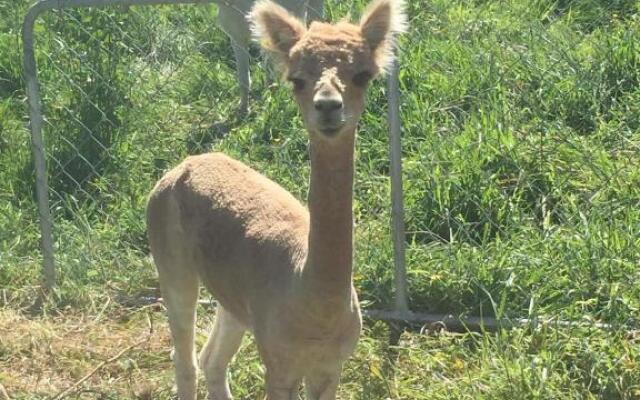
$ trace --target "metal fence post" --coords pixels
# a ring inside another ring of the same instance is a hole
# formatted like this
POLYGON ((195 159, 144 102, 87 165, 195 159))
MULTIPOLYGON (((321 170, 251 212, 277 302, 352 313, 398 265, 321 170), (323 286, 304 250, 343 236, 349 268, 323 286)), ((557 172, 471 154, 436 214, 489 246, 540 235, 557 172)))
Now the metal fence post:
POLYGON ((408 313, 407 279, 406 272, 404 238, 405 231, 404 216, 402 170, 401 137, 401 129, 399 95, 399 69, 397 60, 394 60, 388 79, 388 112, 391 167, 390 171, 392 206, 392 234, 394 246, 395 298, 395 311, 399 313, 408 313))
POLYGON ((48 187, 45 152, 42 131, 43 118, 33 43, 33 29, 36 18, 42 11, 41 2, 31 7, 24 20, 22 31, 24 66, 24 74, 30 114, 30 125, 32 145, 32 151, 34 159, 36 178, 36 189, 41 235, 41 249, 43 257, 44 281, 44 290, 50 290, 55 285, 56 275, 55 269, 51 215, 49 207, 48 187))

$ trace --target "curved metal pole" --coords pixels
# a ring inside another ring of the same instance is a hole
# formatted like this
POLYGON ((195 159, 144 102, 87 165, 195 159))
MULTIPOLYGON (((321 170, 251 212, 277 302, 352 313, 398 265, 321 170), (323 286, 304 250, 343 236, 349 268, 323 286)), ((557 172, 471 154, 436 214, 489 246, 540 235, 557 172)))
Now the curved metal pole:
POLYGON ((35 21, 39 14, 46 9, 44 3, 37 3, 31 7, 24 20, 22 28, 24 75, 29 106, 30 116, 31 144, 35 167, 36 179, 36 190, 39 214, 39 219, 41 234, 41 249, 43 257, 44 281, 44 289, 48 291, 55 285, 55 272, 51 214, 49 207, 47 173, 42 128, 43 118, 41 108, 41 103, 33 43, 33 29, 35 21))
POLYGON ((118 5, 125 6, 138 5, 181 4, 214 3, 220 1, 208 0, 43 0, 32 5, 24 19, 22 28, 24 75, 29 106, 31 138, 36 177, 36 190, 41 232, 41 249, 43 257, 44 280, 43 287, 47 292, 55 286, 56 277, 54 255, 51 212, 49 208, 48 185, 44 141, 42 131, 43 119, 33 39, 33 31, 35 22, 40 14, 48 10, 78 7, 98 7, 118 5))

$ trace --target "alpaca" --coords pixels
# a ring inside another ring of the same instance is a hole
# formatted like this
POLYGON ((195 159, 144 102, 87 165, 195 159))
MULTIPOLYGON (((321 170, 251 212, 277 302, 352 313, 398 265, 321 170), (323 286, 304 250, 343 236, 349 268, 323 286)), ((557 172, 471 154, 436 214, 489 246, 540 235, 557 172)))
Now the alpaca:
MULTIPOLYGON (((256 0, 217 0, 218 10, 218 22, 223 31, 229 36, 236 61, 236 70, 241 96, 239 111, 240 115, 246 114, 248 110, 249 96, 249 92, 251 84, 249 69, 249 55, 248 50, 251 36, 250 31, 249 22, 246 17, 252 6, 256 0)), ((318 20, 322 18, 323 14, 324 0, 277 0, 278 5, 279 4, 300 18, 306 18, 310 20, 318 20)))
POLYGON ((358 25, 342 22, 333 25, 314 21, 309 28, 283 8, 268 0, 256 3, 249 16, 256 38, 280 63, 290 81, 309 136, 311 170, 308 209, 277 184, 243 164, 219 153, 191 156, 160 179, 151 193, 147 210, 149 240, 168 314, 173 343, 178 395, 181 400, 194 400, 196 396, 196 358, 194 348, 196 306, 200 281, 218 301, 218 310, 212 333, 200 354, 200 361, 210 398, 218 400, 232 399, 227 379, 227 366, 239 347, 245 331, 253 333, 260 356, 266 367, 266 400, 295 400, 300 383, 304 381, 308 400, 335 400, 342 365, 355 348, 361 328, 361 318, 357 296, 352 283, 353 253, 353 213, 352 208, 356 127, 364 108, 366 89, 370 80, 381 73, 391 61, 395 37, 405 26, 402 0, 377 0, 371 4, 358 25))

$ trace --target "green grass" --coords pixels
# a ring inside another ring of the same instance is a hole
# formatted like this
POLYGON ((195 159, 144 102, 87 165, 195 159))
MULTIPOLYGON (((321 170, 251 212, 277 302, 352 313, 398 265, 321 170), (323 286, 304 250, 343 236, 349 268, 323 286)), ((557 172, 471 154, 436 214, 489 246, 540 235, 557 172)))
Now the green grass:
MULTIPOLYGON (((400 42, 407 261, 413 310, 518 318, 537 317, 612 324, 614 330, 527 328, 493 334, 403 334, 393 366, 387 363, 386 327, 369 320, 358 350, 344 370, 342 399, 558 399, 640 399, 640 348, 637 335, 624 333, 639 324, 640 294, 640 169, 640 1, 552 0, 524 1, 409 1, 410 30, 400 42)), ((43 398, 73 382, 140 336, 149 318, 158 321, 150 346, 137 348, 95 375, 79 398, 169 398, 172 377, 163 313, 135 306, 136 298, 156 295, 156 283, 148 255, 143 215, 147 195, 158 176, 189 154, 222 150, 264 173, 304 200, 308 181, 307 139, 287 84, 270 84, 258 52, 253 48, 251 110, 244 120, 233 117, 239 100, 232 53, 225 35, 216 27, 214 6, 154 7, 74 11, 48 14, 37 28, 37 54, 47 122, 45 126, 59 284, 42 317, 24 317, 23 311, 37 294, 41 277, 38 229, 21 58, 19 29, 28 1, 0 0, 0 310, 0 381, 18 399, 43 398), (54 351, 22 341, 25 333, 47 335, 54 351), (119 334, 96 333, 89 322, 98 320, 119 334), (52 384, 36 387, 29 382, 46 372, 52 384), (55 337, 78 330, 69 343, 57 343, 55 337), (77 349, 87 339, 90 356, 77 349), (29 358, 45 363, 39 372, 29 358), (25 330, 2 328, 16 324, 25 330)), ((380 80, 370 89, 368 107, 359 129, 355 194, 357 287, 364 306, 381 309, 392 305, 393 257, 389 228, 390 196, 385 85, 380 80)), ((262 374, 254 347, 248 341, 232 370, 235 394, 242 399, 255 399, 262 391, 262 374)), ((365 2, 330 2, 327 11, 332 18, 358 14, 365 2)), ((199 340, 203 340, 211 314, 204 311, 199 340)))

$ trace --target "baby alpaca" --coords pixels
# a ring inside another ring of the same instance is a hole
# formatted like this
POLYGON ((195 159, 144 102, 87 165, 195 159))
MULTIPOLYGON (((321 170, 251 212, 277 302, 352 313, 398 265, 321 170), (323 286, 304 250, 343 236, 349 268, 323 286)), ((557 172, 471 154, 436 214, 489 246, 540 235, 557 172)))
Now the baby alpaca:
POLYGON ((367 85, 391 62, 395 38, 405 25, 402 0, 375 0, 358 24, 313 22, 309 28, 295 16, 271 1, 258 1, 249 15, 257 39, 279 62, 290 82, 309 136, 311 170, 308 209, 280 186, 247 166, 220 153, 191 156, 160 179, 150 196, 147 213, 149 239, 168 313, 173 342, 178 395, 181 400, 196 400, 197 373, 194 338, 199 283, 203 284, 218 301, 218 313, 212 333, 199 355, 210 398, 218 400, 232 400, 227 378, 227 367, 247 330, 254 335, 260 356, 266 367, 266 399, 271 400, 296 400, 300 383, 304 380, 308 400, 335 400, 342 365, 355 348, 362 325, 357 295, 352 283, 353 261, 353 210, 354 156, 357 124, 364 110, 367 85))

